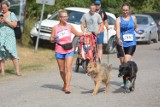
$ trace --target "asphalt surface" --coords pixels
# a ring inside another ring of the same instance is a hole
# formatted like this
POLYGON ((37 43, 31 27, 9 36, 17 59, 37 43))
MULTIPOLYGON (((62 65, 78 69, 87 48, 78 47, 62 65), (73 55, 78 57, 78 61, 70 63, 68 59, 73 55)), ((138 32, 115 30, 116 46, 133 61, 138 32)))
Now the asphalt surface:
MULTIPOLYGON (((73 71, 71 83, 71 94, 68 95, 61 91, 62 85, 63 84, 61 79, 57 68, 49 71, 37 72, 33 72, 27 75, 23 75, 22 77, 18 77, 14 76, 7 78, 0 78, 0 107, 160 107, 160 51, 159 49, 160 45, 160 41, 159 43, 148 45, 138 45, 136 52, 133 59, 138 65, 139 70, 138 71, 135 88, 135 92, 127 93, 125 94, 123 89, 120 86, 122 82, 122 78, 118 78, 118 73, 119 61, 116 56, 116 54, 109 55, 109 63, 112 64, 113 68, 110 84, 109 92, 105 94, 105 87, 106 86, 102 85, 96 97, 91 95, 93 90, 94 85, 93 82, 89 76, 83 72, 83 70, 77 73, 73 71)), ((107 62, 107 55, 104 55, 102 61, 103 62, 107 62)), ((73 69, 74 71, 75 61, 73 65, 73 69)))

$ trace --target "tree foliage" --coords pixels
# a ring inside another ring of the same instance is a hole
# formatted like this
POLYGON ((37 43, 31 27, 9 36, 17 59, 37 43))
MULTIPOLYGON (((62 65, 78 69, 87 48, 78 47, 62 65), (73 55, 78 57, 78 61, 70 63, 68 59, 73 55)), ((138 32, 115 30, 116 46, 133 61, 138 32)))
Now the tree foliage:
MULTIPOLYGON (((44 16, 45 16, 50 13, 52 13, 59 9, 61 9, 67 7, 89 7, 89 4, 94 0, 55 0, 55 5, 53 6, 46 5, 45 7, 44 16)), ((27 7, 26 5, 27 9, 26 11, 27 15, 26 13, 26 18, 32 18, 30 17, 38 19, 40 15, 42 7, 42 4, 36 4, 36 0, 27 0, 27 7)))
MULTIPOLYGON (((160 4, 159 0, 101 0, 103 10, 116 14, 116 16, 119 16, 121 13, 121 7, 124 2, 126 2, 130 3, 131 7, 133 13, 153 12, 153 11, 156 12, 156 11, 159 12, 160 10, 160 4)), ((31 40, 30 39, 30 33, 31 29, 34 25, 34 23, 38 20, 39 20, 41 12, 42 6, 42 4, 36 4, 36 0, 27 0, 26 13, 25 27, 24 31, 25 33, 22 39, 22 44, 30 44, 31 40)), ((59 9, 67 7, 89 7, 90 4, 96 0, 55 0, 55 4, 54 6, 50 6, 46 5, 45 8, 44 14, 44 18, 46 18, 48 14, 52 14, 53 13, 59 9)))
MULTIPOLYGON (((132 12, 135 13, 150 12, 155 11, 159 12, 160 10, 160 4, 159 0, 101 0, 102 4, 102 8, 106 11, 112 12, 113 13, 117 15, 119 15, 121 12, 120 13, 121 5, 125 2, 131 3, 130 4, 132 8, 132 12)), ((46 5, 44 15, 46 18, 47 14, 52 13, 59 9, 67 7, 89 7, 90 3, 94 2, 96 0, 55 0, 55 4, 54 6, 50 6, 46 5)), ((27 10, 26 18, 32 18, 39 19, 42 6, 41 4, 36 4, 36 0, 27 0, 27 10)))

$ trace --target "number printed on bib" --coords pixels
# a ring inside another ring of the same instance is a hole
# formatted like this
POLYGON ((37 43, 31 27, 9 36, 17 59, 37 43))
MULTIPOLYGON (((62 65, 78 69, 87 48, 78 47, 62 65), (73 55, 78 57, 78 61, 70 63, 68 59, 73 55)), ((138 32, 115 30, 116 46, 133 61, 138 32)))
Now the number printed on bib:
POLYGON ((123 37, 124 41, 133 41, 133 34, 124 34, 123 37))

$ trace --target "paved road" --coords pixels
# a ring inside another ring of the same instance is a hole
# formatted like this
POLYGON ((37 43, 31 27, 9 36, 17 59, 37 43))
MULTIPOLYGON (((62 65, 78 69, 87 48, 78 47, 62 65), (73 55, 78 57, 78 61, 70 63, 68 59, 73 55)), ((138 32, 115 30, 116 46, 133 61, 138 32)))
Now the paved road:
MULTIPOLYGON (((60 78, 58 70, 54 69, 49 71, 39 72, 34 72, 31 74, 20 77, 16 77, 14 76, 10 78, 6 79, 0 79, 0 107, 160 107, 160 53, 159 46, 160 48, 160 43, 155 44, 147 45, 138 45, 135 55, 133 59, 137 62, 139 68, 138 75, 136 82, 136 88, 134 92, 125 94, 123 93, 123 89, 119 88, 123 78, 118 78, 118 72, 119 60, 117 59, 115 54, 109 56, 110 58, 110 62, 113 66, 113 71, 110 84, 110 88, 109 93, 105 94, 105 87, 106 86, 102 85, 99 92, 95 97, 90 94, 92 93, 94 84, 90 77, 82 72, 78 73, 73 72, 73 75, 71 85, 71 94, 69 95, 64 94, 61 90, 62 86, 62 82, 60 78)), ((106 55, 104 55, 102 62, 107 62, 106 55)))

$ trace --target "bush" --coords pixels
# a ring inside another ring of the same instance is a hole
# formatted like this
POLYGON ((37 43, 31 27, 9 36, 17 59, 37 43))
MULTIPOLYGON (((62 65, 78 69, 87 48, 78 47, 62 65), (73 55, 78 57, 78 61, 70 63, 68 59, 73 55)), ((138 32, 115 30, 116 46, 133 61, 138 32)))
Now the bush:
POLYGON ((30 37, 30 32, 33 27, 35 24, 36 20, 30 19, 26 19, 25 22, 23 35, 21 39, 21 44, 25 46, 31 46, 33 43, 30 37))

